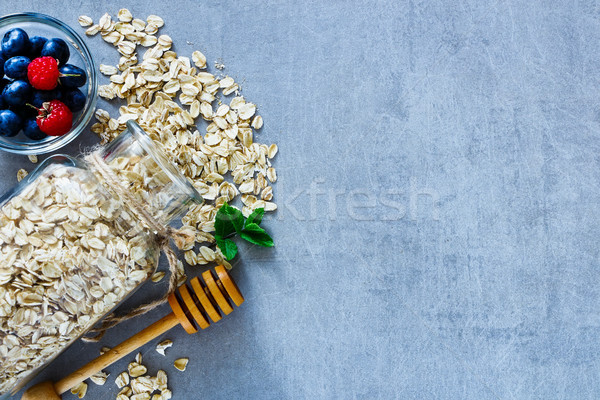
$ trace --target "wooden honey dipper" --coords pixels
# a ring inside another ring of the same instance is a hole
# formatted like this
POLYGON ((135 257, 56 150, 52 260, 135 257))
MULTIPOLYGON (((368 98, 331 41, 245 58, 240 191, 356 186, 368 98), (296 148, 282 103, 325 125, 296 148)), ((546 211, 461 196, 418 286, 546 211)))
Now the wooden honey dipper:
POLYGON ((187 333, 192 334, 198 332, 198 325, 202 330, 210 326, 209 319, 216 323, 222 318, 219 308, 226 315, 233 311, 230 299, 237 307, 243 303, 244 299, 237 286, 223 266, 218 266, 214 269, 218 277, 217 279, 210 269, 202 274, 203 282, 197 277, 190 281, 192 290, 185 284, 181 285, 168 299, 173 312, 164 317, 64 378, 55 383, 48 381, 37 384, 28 389, 22 396, 20 400, 61 400, 60 395, 115 362, 174 327, 181 324, 187 333))

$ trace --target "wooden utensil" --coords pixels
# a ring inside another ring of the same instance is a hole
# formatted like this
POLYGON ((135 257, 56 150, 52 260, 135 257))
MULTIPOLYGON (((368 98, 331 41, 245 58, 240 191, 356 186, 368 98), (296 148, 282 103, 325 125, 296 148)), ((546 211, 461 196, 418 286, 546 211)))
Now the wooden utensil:
POLYGON ((185 284, 181 286, 168 299, 173 312, 154 323, 64 378, 55 383, 49 382, 42 382, 28 389, 22 396, 20 400, 61 400, 60 395, 120 359, 179 324, 190 334, 197 332, 199 326, 202 330, 210 325, 209 319, 216 323, 222 318, 220 311, 227 315, 233 310, 230 300, 238 307, 244 302, 244 298, 233 280, 223 266, 217 266, 215 270, 217 278, 210 269, 202 274, 205 284, 197 277, 190 281, 192 290, 185 284))

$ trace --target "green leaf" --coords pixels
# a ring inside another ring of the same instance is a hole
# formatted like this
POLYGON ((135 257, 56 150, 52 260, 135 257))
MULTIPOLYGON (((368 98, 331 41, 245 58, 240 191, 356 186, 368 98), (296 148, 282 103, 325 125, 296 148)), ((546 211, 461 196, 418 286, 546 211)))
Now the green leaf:
POLYGON ((240 233, 244 225, 244 218, 240 210, 230 206, 226 203, 224 203, 215 216, 215 236, 224 238, 236 232, 240 233))
POLYGON ((252 212, 249 216, 246 221, 246 226, 249 224, 254 223, 258 225, 260 225, 261 222, 265 211, 264 208, 258 208, 252 212))
POLYGON ((236 255, 238 251, 237 245, 230 239, 223 239, 219 237, 216 237, 216 241, 217 245, 221 250, 221 251, 227 260, 232 260, 236 255))
POLYGON ((246 240, 254 244, 266 247, 271 247, 274 245, 273 240, 266 232, 265 230, 260 227, 255 223, 247 223, 245 227, 241 233, 241 237, 246 240))

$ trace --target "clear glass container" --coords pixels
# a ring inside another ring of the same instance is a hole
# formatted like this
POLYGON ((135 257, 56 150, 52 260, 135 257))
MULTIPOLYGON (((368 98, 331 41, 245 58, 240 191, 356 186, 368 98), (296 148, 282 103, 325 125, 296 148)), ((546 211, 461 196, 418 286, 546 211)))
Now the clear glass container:
POLYGON ((59 20, 47 15, 36 13, 19 13, 0 17, 0 39, 8 29, 20 28, 26 31, 29 36, 43 36, 47 38, 61 38, 69 45, 70 55, 68 63, 82 68, 86 73, 88 78, 86 83, 83 87, 79 88, 86 97, 85 107, 81 111, 74 113, 72 129, 66 134, 61 136, 50 136, 38 141, 29 139, 21 132, 13 137, 0 137, 0 149, 9 152, 23 154, 42 154, 55 151, 74 140, 84 130, 91 119, 95 110, 97 100, 98 80, 95 63, 90 51, 84 41, 70 26, 59 20))
MULTIPOLYGON (((60 155, 48 158, 0 201, 0 399, 4 399, 21 388, 42 369, 129 296, 155 272, 160 254, 156 236, 137 219, 128 206, 108 189, 100 176, 83 160, 60 155)), ((202 202, 201 197, 188 181, 181 175, 136 123, 129 120, 127 130, 112 142, 98 151, 121 181, 159 222, 169 224, 183 214, 190 206, 202 202)))

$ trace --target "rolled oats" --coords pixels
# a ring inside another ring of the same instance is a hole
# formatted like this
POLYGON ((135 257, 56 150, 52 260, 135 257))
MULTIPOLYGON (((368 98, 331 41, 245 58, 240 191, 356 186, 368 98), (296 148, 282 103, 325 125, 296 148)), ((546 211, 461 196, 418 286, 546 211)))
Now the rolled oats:
POLYGON ((91 17, 85 15, 81 15, 78 19, 78 23, 83 27, 87 27, 93 24, 93 21, 91 17))
POLYGON ((189 360, 188 358, 178 358, 180 359, 176 359, 174 363, 175 368, 182 372, 186 370, 189 360))

